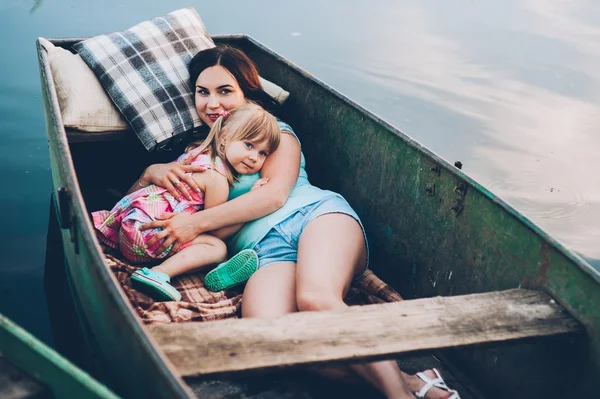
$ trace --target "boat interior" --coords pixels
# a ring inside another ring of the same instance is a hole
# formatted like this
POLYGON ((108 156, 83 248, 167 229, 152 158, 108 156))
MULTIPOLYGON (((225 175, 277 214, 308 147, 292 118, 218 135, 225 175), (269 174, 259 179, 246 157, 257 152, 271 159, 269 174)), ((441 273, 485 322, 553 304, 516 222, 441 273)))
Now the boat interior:
MULTIPOLYGON (((371 222, 365 223, 372 245, 372 271, 402 296, 404 301, 351 307, 343 311, 300 313, 276 320, 232 319, 222 321, 143 325, 143 329, 191 391, 201 398, 275 398, 376 397, 377 393, 365 385, 323 378, 314 370, 351 363, 394 358, 408 374, 435 367, 441 371, 448 385, 460 392, 462 398, 521 398, 550 397, 565 384, 557 378, 569 378, 582 371, 565 365, 588 359, 589 343, 585 336, 586 327, 571 309, 537 280, 539 265, 532 266, 533 272, 508 270, 511 262, 500 263, 509 277, 499 278, 492 266, 506 254, 506 247, 497 244, 490 252, 475 250, 486 244, 477 237, 483 232, 475 226, 470 236, 457 226, 462 218, 476 217, 461 207, 475 206, 463 200, 473 192, 485 198, 462 173, 438 157, 415 157, 405 166, 397 158, 428 153, 409 138, 397 136, 389 125, 331 90, 298 68, 289 78, 282 61, 248 38, 236 37, 217 37, 215 41, 241 47, 258 64, 262 74, 293 93, 281 112, 281 118, 293 126, 301 139, 312 184, 343 193, 371 222), (391 178, 399 173, 421 173, 422 183, 430 180, 436 184, 419 190, 420 196, 416 202, 411 188, 396 187, 391 178), (358 155, 358 143, 375 134, 381 135, 364 155, 358 155), (441 230, 436 228, 441 212, 448 221, 441 230), (371 208, 368 197, 384 194, 386 200, 377 199, 371 208), (332 147, 341 149, 332 155, 323 156, 332 147), (438 198, 436 202, 416 209, 431 198, 438 198), (447 249, 459 254, 447 260, 447 249), (474 247, 460 248, 467 239, 474 247), (319 113, 335 115, 328 120, 319 113), (364 190, 355 190, 356 185, 365 185, 364 190), (346 128, 352 135, 343 137, 346 128), (299 106, 304 115, 295 113, 299 106), (335 120, 341 127, 331 126, 335 120)), ((178 151, 147 152, 131 131, 89 134, 67 129, 65 133, 79 191, 88 211, 110 209, 149 164, 174 160, 178 151)), ((75 40, 54 41, 67 49, 75 40)), ((79 225, 85 235, 89 222, 79 225)), ((515 258, 515 266, 529 261, 515 258)), ((485 219, 487 208, 477 215, 485 219)))

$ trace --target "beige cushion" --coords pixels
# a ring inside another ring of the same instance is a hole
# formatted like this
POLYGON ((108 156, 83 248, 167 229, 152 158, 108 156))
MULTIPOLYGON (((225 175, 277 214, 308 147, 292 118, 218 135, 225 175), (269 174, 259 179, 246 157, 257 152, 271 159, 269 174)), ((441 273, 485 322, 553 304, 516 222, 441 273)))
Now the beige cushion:
MULTIPOLYGON (((87 132, 127 131, 130 127, 105 91, 92 71, 79 55, 54 45, 46 39, 39 37, 40 43, 46 50, 56 89, 64 125, 69 128, 87 132)), ((263 89, 281 105, 289 98, 289 92, 277 85, 261 77, 260 79, 263 89)))
POLYGON ((39 38, 40 43, 47 52, 50 66, 53 76, 64 125, 69 128, 90 132, 120 131, 130 129, 129 125, 124 119, 119 111, 114 105, 91 70, 78 54, 74 54, 67 50, 55 46, 45 38, 39 38))
POLYGON ((278 103, 282 105, 286 101, 289 96, 289 92, 288 92, 279 86, 261 77, 260 78, 260 82, 262 87, 265 92, 275 99, 278 103))

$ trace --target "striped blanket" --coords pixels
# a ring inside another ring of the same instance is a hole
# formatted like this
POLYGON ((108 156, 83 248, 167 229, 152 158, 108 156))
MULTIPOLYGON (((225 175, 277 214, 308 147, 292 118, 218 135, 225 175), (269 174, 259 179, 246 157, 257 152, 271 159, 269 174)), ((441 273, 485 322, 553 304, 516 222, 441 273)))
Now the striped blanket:
MULTIPOLYGON (((158 302, 132 288, 130 278, 131 274, 139 268, 126 262, 115 251, 105 246, 105 260, 123 289, 131 304, 145 324, 163 323, 177 323, 195 321, 210 321, 241 317, 242 292, 243 288, 238 287, 218 292, 211 292, 205 288, 203 283, 205 274, 201 272, 191 273, 173 278, 172 282, 174 287, 182 294, 182 300, 178 302, 158 302)), ((369 304, 400 301, 402 297, 393 289, 375 275, 372 271, 368 270, 361 279, 354 281, 345 301, 349 305, 369 304)))

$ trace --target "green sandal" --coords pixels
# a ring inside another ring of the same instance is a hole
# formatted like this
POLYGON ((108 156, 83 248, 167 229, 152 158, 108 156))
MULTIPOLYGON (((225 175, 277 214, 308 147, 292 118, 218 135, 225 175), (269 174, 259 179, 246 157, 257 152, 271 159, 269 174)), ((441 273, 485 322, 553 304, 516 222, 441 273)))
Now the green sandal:
POLYGON ((169 276, 164 273, 153 271, 145 267, 134 272, 131 277, 132 285, 138 290, 148 295, 158 301, 180 301, 182 297, 180 293, 171 285, 169 276))
POLYGON ((246 282, 257 269, 258 265, 258 256, 254 250, 250 249, 246 249, 241 251, 226 262, 220 264, 206 275, 204 283, 207 289, 214 292, 220 291, 242 283, 246 282))

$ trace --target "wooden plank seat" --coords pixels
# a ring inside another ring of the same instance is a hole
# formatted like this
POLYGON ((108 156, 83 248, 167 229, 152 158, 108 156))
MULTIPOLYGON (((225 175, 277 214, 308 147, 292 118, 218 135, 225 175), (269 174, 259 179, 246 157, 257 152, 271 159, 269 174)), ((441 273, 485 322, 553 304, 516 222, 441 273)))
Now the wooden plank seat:
POLYGON ((569 333, 582 330, 582 326, 548 296, 542 292, 520 289, 450 297, 436 297, 373 305, 358 306, 332 311, 295 313, 278 319, 248 319, 148 326, 152 335, 167 356, 183 376, 196 376, 248 370, 259 370, 287 366, 387 358, 404 353, 569 333))
POLYGON ((86 132, 73 129, 66 128, 65 132, 69 143, 97 142, 112 141, 122 141, 127 140, 131 138, 136 138, 135 134, 132 130, 116 131, 94 132, 86 132))

